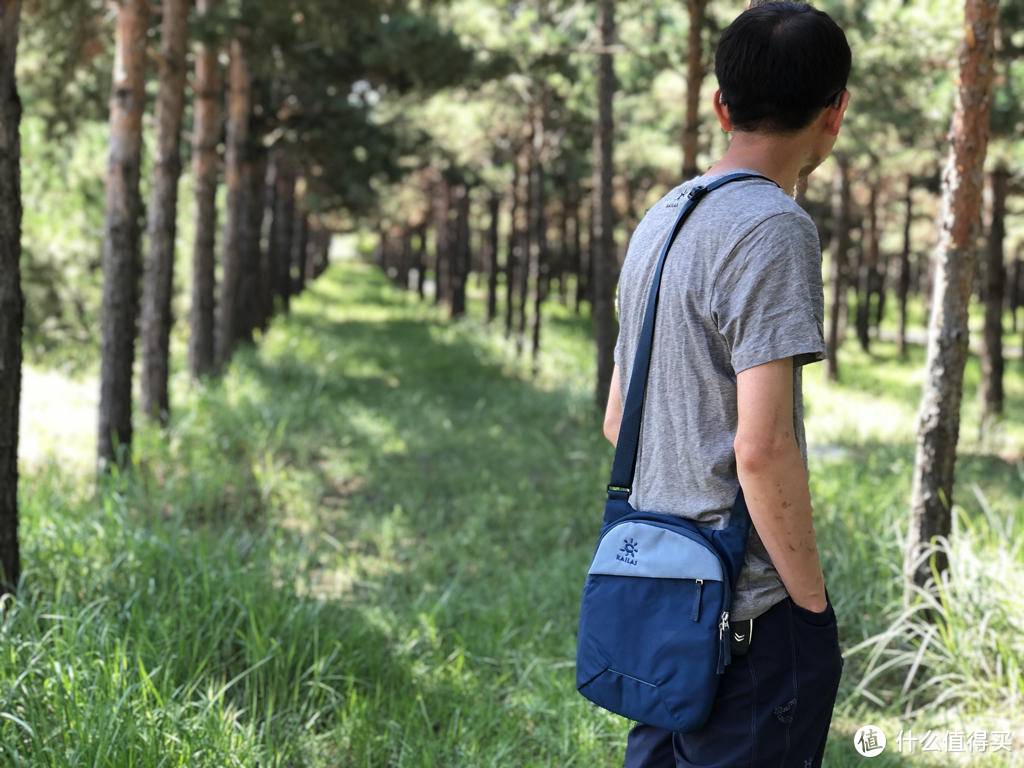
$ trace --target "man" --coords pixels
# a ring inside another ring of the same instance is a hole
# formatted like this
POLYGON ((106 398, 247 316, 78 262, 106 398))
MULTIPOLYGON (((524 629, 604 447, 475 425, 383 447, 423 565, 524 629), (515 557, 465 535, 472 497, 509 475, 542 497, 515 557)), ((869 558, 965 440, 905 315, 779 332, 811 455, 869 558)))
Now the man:
POLYGON ((732 134, 728 151, 701 176, 679 185, 648 211, 632 236, 619 283, 620 327, 604 431, 615 444, 647 294, 659 250, 685 194, 697 184, 736 170, 754 171, 768 177, 731 183, 707 195, 693 212, 670 251, 663 275, 637 470, 630 501, 633 508, 686 516, 719 529, 727 525, 733 499, 741 485, 752 521, 744 567, 734 592, 731 617, 735 653, 721 680, 709 722, 696 732, 672 733, 639 723, 629 732, 626 768, 672 766, 805 768, 820 767, 842 668, 835 614, 826 591, 812 521, 803 420, 801 366, 825 358, 820 241, 814 223, 792 198, 797 183, 825 160, 836 141, 849 99, 850 50, 843 31, 825 14, 805 4, 777 2, 745 10, 723 33, 716 51, 714 109, 722 129, 732 134))

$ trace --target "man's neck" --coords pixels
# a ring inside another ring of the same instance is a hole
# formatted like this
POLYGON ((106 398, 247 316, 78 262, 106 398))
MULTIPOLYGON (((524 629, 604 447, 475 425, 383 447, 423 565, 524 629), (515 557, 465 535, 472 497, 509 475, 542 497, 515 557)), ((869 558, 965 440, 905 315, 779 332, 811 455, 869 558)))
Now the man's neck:
POLYGON ((802 153, 797 152, 791 142, 785 139, 767 138, 734 133, 728 150, 704 174, 717 174, 740 168, 756 171, 776 182, 788 195, 793 196, 800 171, 804 164, 802 153))

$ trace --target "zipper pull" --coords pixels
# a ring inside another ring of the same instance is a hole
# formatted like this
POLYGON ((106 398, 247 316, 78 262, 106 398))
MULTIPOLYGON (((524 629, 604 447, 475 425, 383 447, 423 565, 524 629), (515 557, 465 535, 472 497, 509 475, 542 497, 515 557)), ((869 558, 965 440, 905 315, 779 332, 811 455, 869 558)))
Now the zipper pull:
POLYGON ((703 580, 702 578, 695 579, 697 590, 692 619, 695 621, 699 621, 701 605, 703 580))
POLYGON ((729 628, 729 611, 723 611, 719 624, 719 653, 717 673, 722 674, 727 664, 731 663, 731 657, 730 638, 728 634, 729 628))

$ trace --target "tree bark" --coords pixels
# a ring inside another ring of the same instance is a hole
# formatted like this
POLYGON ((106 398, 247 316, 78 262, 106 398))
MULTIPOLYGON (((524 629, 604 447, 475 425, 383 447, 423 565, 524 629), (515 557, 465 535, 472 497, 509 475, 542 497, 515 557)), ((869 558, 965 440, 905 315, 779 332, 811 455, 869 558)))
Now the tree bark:
POLYGON ((244 322, 241 337, 251 341, 256 328, 265 328, 267 316, 267 296, 269 289, 269 254, 263 243, 263 231, 266 206, 266 179, 268 164, 268 153, 262 142, 261 132, 257 131, 249 143, 249 168, 248 177, 249 187, 246 193, 246 206, 244 241, 245 266, 240 297, 244 322))
POLYGON ((253 189, 262 206, 260 230, 261 243, 260 262, 260 316, 258 328, 265 333, 273 316, 276 278, 274 215, 276 204, 276 167, 270 151, 265 149, 263 157, 263 172, 259 173, 254 169, 253 189))
POLYGON ((838 351, 840 340, 840 321, 843 310, 843 297, 846 291, 846 268, 850 246, 850 193, 849 164, 845 155, 835 155, 837 165, 834 181, 832 197, 832 209, 833 229, 830 250, 831 271, 830 275, 831 293, 826 364, 826 375, 829 381, 839 381, 839 368, 838 351))
POLYGON ((558 238, 557 247, 551 249, 553 255, 551 267, 551 271, 557 275, 559 302, 564 306, 568 306, 568 270, 570 262, 570 243, 569 182, 564 175, 556 182, 558 190, 563 190, 564 196, 557 206, 558 215, 557 224, 554 228, 558 238))
POLYGON ((567 267, 573 276, 573 292, 572 305, 575 312, 579 314, 581 299, 581 288, 582 256, 580 222, 580 190, 577 182, 573 181, 569 185, 566 195, 566 233, 565 246, 567 250, 567 267))
POLYGON ((295 210, 296 214, 295 223, 293 249, 291 257, 293 281, 292 288, 292 295, 298 295, 305 288, 305 279, 304 268, 309 240, 309 215, 305 208, 304 203, 301 199, 296 202, 295 210))
POLYGON ((468 276, 470 256, 469 229, 470 197, 469 187, 462 182, 457 188, 455 235, 452 251, 451 272, 451 289, 450 318, 460 317, 465 314, 466 306, 466 285, 468 276))
MULTIPOLYGON (((306 255, 306 260, 304 269, 305 281, 307 285, 315 281, 320 272, 320 260, 322 252, 322 244, 324 232, 322 222, 318 216, 311 216, 309 223, 309 240, 306 255)), ((408 242, 408 233, 403 233, 404 239, 408 242)))
POLYGON ((595 135, 594 238, 591 244, 593 262, 593 312, 597 357, 597 369, 595 401, 601 412, 605 410, 614 364, 614 346, 616 341, 617 323, 614 313, 614 294, 617 275, 617 260, 614 246, 612 197, 614 121, 613 114, 613 98, 616 87, 612 51, 616 36, 613 0, 601 0, 599 25, 601 34, 601 50, 598 56, 598 116, 595 135))
POLYGON ((487 265, 487 297, 486 320, 489 324, 494 321, 497 311, 497 297, 499 268, 498 259, 499 234, 500 196, 495 193, 491 193, 488 204, 489 222, 486 237, 487 265))
POLYGON ((413 255, 412 242, 412 230, 408 225, 404 225, 402 230, 401 241, 401 261, 399 267, 398 282, 402 290, 409 290, 409 280, 413 255))
POLYGON ((110 101, 110 143, 107 168, 105 233, 103 247, 103 287, 101 333, 100 395, 98 429, 98 459, 101 467, 129 462, 132 436, 132 379, 137 325, 139 258, 139 223, 141 208, 139 181, 142 144, 142 120, 145 98, 145 55, 149 7, 146 0, 120 0, 116 5, 117 18, 116 45, 112 93, 110 101))
POLYGON ((275 203, 271 231, 275 280, 274 293, 280 302, 282 311, 288 312, 290 304, 291 286, 291 257, 295 223, 295 194, 296 178, 295 171, 289 159, 279 150, 275 155, 275 203))
POLYGON ((513 330, 513 320, 515 313, 515 293, 514 288, 517 262, 519 258, 519 249, 520 245, 519 234, 519 207, 521 178, 519 157, 521 153, 517 152, 513 161, 513 177, 510 196, 510 213, 505 265, 505 287, 506 295, 505 318, 505 338, 511 338, 513 330))
POLYGON ((532 172, 531 231, 531 268, 534 286, 531 334, 531 350, 532 372, 535 377, 539 371, 542 321, 542 307, 549 290, 548 272, 549 256, 547 237, 547 221, 545 213, 546 201, 544 187, 544 174, 542 158, 545 144, 544 121, 544 110, 537 119, 536 140, 532 172))
POLYGON ((987 261, 985 273, 984 298, 985 313, 981 352, 981 383, 979 388, 982 414, 981 422, 983 430, 992 418, 1004 412, 1004 360, 1002 340, 1002 318, 1005 299, 1006 270, 1004 263, 1004 251, 1006 204, 1009 170, 1001 164, 990 173, 991 205, 989 233, 986 251, 987 261))
POLYGON ((856 318, 857 335, 861 348, 866 352, 870 352, 870 326, 874 276, 878 260, 879 238, 877 213, 878 201, 878 179, 871 181, 868 208, 868 230, 867 247, 862 253, 862 257, 859 261, 856 318))
POLYGON ((416 227, 417 238, 416 261, 416 268, 417 272, 416 281, 416 287, 417 295, 421 300, 425 298, 426 267, 427 257, 427 224, 425 220, 416 227))
POLYGON ((900 358, 905 360, 907 356, 907 341, 906 337, 907 319, 907 309, 910 285, 910 278, 911 228, 913 219, 912 180, 908 175, 904 203, 903 240, 900 261, 897 291, 899 307, 898 348, 900 358))
POLYGON ((452 190, 448 181, 442 173, 435 196, 434 215, 435 237, 435 280, 434 303, 437 305, 450 299, 449 289, 450 279, 452 229, 451 224, 452 190))
POLYGON ((151 202, 148 209, 148 251, 144 272, 141 319, 142 365, 140 387, 140 405, 143 413, 165 425, 169 417, 168 377, 169 373, 169 339, 172 322, 171 306, 179 177, 181 173, 180 142, 184 102, 186 41, 189 0, 163 0, 161 30, 162 42, 156 112, 157 146, 151 202))
MULTIPOLYGON (((196 214, 195 233, 192 261, 192 291, 190 317, 189 365, 192 375, 197 378, 212 373, 215 365, 215 248, 217 221, 216 196, 218 181, 218 146, 220 135, 222 85, 216 47, 200 40, 195 47, 195 94, 193 144, 193 173, 195 180, 196 214)), ((216 0, 198 0, 197 7, 200 18, 208 17, 216 0)))
POLYGON ((535 234, 533 227, 534 186, 535 182, 534 173, 535 158, 534 135, 534 122, 531 114, 529 135, 522 154, 523 166, 521 170, 523 181, 523 196, 520 207, 521 224, 518 229, 520 236, 520 243, 518 251, 519 260, 517 266, 517 324, 515 346, 517 359, 522 355, 526 338, 529 297, 529 287, 531 279, 531 267, 535 234))
POLYGON ((1024 277, 1024 260, 1019 253, 1024 249, 1024 244, 1018 245, 1018 252, 1014 259, 1013 263, 1012 276, 1010 280, 1010 291, 1009 298, 1011 314, 1012 332, 1016 333, 1018 329, 1018 310, 1022 302, 1022 277, 1024 277))
POLYGON ((246 269, 245 241, 246 233, 247 198, 250 187, 250 166, 248 160, 249 123, 251 112, 251 76, 244 45, 240 36, 236 35, 230 42, 228 111, 225 174, 227 197, 222 269, 222 283, 217 315, 217 365, 222 368, 228 363, 238 342, 244 337, 243 279, 246 269))
POLYGON ((20 278, 22 210, 20 176, 20 135, 21 105, 16 82, 15 67, 21 7, 20 0, 11 0, 0 5, 0 595, 14 592, 21 575, 18 535, 18 456, 24 303, 20 278))
POLYGON ((682 145, 683 153, 682 175, 685 180, 698 175, 697 160, 699 137, 699 108, 701 89, 705 74, 703 47, 703 31, 708 0, 687 0, 689 20, 687 60, 687 78, 686 107, 682 145))
POLYGON ((924 556, 935 537, 948 537, 951 529, 951 512, 964 368, 968 351, 968 305, 975 262, 982 189, 982 170, 987 149, 995 30, 998 0, 965 0, 964 38, 958 52, 960 73, 949 137, 951 147, 943 176, 942 228, 934 258, 934 271, 925 381, 917 425, 917 440, 908 542, 904 571, 907 582, 905 601, 910 602, 910 581, 922 588, 931 579, 931 560, 940 574, 949 567, 945 551, 940 549, 930 556, 924 556))

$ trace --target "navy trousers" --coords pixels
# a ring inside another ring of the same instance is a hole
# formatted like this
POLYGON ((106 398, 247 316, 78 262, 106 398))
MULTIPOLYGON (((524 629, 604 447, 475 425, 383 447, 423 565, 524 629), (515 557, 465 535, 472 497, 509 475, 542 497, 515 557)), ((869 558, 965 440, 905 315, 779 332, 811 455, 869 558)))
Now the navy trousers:
POLYGON ((624 768, 820 768, 844 662, 839 649, 836 617, 830 599, 825 611, 817 613, 802 608, 787 597, 754 619, 750 646, 747 654, 733 657, 722 677, 709 721, 699 730, 685 733, 672 732, 639 723, 629 732, 624 768))

